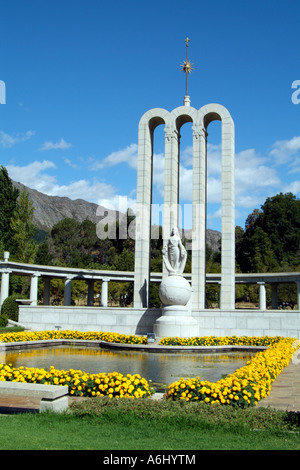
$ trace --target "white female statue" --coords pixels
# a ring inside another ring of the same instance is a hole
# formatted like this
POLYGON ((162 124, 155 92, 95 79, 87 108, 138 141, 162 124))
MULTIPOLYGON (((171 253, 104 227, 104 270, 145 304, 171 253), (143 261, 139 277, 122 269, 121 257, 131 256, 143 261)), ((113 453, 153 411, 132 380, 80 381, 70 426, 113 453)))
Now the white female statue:
POLYGON ((172 228, 171 235, 166 245, 162 251, 164 263, 169 275, 175 274, 180 275, 183 273, 185 266, 187 258, 187 253, 181 241, 178 230, 177 228, 172 228))

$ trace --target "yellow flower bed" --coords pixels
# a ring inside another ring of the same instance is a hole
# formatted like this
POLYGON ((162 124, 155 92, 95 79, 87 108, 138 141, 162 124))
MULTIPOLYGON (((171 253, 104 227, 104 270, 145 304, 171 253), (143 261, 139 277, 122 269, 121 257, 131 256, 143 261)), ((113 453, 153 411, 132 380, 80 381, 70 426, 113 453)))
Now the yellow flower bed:
POLYGON ((242 407, 246 407, 256 405, 260 399, 265 398, 270 393, 271 385, 276 378, 289 363, 295 351, 299 348, 300 342, 292 338, 278 338, 269 348, 262 352, 258 352, 245 366, 237 370, 233 373, 215 383, 207 381, 201 381, 199 377, 186 379, 182 379, 170 385, 166 394, 166 398, 175 400, 196 401, 203 401, 207 403, 217 403, 242 407))
POLYGON ((141 344, 147 344, 147 337, 143 336, 127 335, 118 333, 90 331, 84 332, 69 330, 48 330, 48 331, 5 333, 0 334, 0 342, 8 342, 31 341, 55 339, 62 339, 93 340, 104 341, 114 343, 141 344))
POLYGON ((67 371, 62 370, 58 370, 51 366, 49 370, 34 368, 23 368, 25 367, 14 368, 9 365, 0 364, 0 381, 8 380, 16 382, 37 383, 57 385, 68 385, 70 395, 79 396, 102 396, 131 398, 138 398, 150 396, 149 383, 138 374, 132 375, 128 374, 125 376, 117 372, 107 373, 91 374, 76 370, 71 369, 67 371))
POLYGON ((269 346, 277 343, 283 337, 277 336, 273 337, 265 336, 261 337, 255 336, 251 337, 245 336, 227 336, 223 337, 211 336, 205 336, 201 337, 193 337, 189 338, 173 337, 165 337, 160 340, 160 345, 185 346, 210 346, 233 345, 260 346, 269 346))
MULTIPOLYGON (((191 401, 199 401, 244 407, 255 405, 269 394, 272 384, 275 379, 289 363, 294 353, 300 346, 300 341, 292 338, 272 337, 213 337, 181 338, 163 338, 159 343, 163 345, 209 346, 222 345, 229 345, 270 346, 265 351, 259 352, 243 367, 215 383, 207 381, 201 381, 199 377, 179 380, 170 385, 165 396, 167 399, 191 401)), ((58 370, 51 366, 49 370, 23 367, 16 368, 6 364, 0 364, 0 381, 6 380, 59 385, 68 385, 70 395, 81 396, 100 396, 136 398, 151 396, 148 381, 137 374, 124 376, 118 372, 91 374, 77 370, 58 370)), ((82 332, 66 330, 60 331, 23 332, 0 334, 0 342, 9 342, 60 339, 100 340, 117 343, 146 344, 148 338, 132 335, 125 335, 107 332, 82 332)))
MULTIPOLYGON (((147 397, 151 395, 148 382, 138 374, 133 375, 129 374, 125 376, 117 372, 107 373, 91 374, 78 370, 58 370, 51 366, 49 370, 23 367, 15 368, 10 365, 0 364, 0 381, 7 380, 19 382, 39 383, 68 386, 70 395, 79 396, 101 396, 133 398, 147 397)), ((147 338, 133 335, 124 335, 116 333, 104 332, 83 332, 67 330, 62 331, 54 330, 55 331, 24 332, 0 334, 0 342, 11 342, 62 339, 103 340, 104 341, 118 343, 143 344, 147 343, 147 338)))

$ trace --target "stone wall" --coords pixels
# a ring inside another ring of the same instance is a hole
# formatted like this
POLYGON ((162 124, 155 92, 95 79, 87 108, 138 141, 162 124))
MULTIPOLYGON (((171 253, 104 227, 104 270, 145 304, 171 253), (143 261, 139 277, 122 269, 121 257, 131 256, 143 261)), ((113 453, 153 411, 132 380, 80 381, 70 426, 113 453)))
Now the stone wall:
POLYGON ((244 310, 234 310, 230 311, 214 310, 207 310, 193 315, 196 319, 199 326, 199 335, 204 336, 208 336, 212 335, 219 336, 275 336, 294 337, 300 339, 300 310, 248 310, 244 310))
POLYGON ((158 317, 161 315, 160 309, 135 309, 116 307, 80 307, 64 306, 60 307, 44 306, 33 306, 19 305, 19 323, 27 328, 30 328, 36 331, 55 330, 55 329, 85 331, 101 331, 114 332, 122 334, 146 334, 153 332, 153 325, 158 317))
MULTIPOLYGON (((153 332, 153 326, 157 318, 161 316, 161 309, 139 309, 112 307, 74 307, 70 306, 64 307, 35 306, 19 305, 19 322, 23 325, 34 330, 52 330, 57 328, 84 331, 108 331, 123 334, 145 334, 153 332)), ((196 319, 197 323, 193 332, 192 336, 233 336, 277 336, 294 337, 300 339, 300 310, 269 310, 265 311, 255 310, 238 310, 226 311, 214 309, 197 312, 192 312, 192 316, 196 319)))

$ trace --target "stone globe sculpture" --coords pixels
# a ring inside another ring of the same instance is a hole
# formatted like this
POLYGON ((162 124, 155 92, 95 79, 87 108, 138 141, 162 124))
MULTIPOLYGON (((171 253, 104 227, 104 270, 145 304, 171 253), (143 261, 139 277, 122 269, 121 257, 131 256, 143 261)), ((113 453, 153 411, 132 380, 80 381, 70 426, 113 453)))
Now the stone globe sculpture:
POLYGON ((162 305, 162 315, 156 321, 153 328, 157 337, 172 336, 189 337, 198 335, 199 327, 197 321, 192 317, 190 301, 192 293, 192 289, 189 283, 182 274, 184 270, 187 258, 187 253, 181 241, 177 228, 173 228, 170 237, 163 250, 163 262, 169 274, 162 281, 159 288, 159 294, 162 305))
POLYGON ((181 241, 178 230, 177 228, 173 228, 169 239, 162 252, 163 254, 163 261, 169 275, 161 282, 159 289, 159 296, 161 301, 164 306, 178 305, 179 306, 186 306, 191 297, 192 291, 191 287, 187 280, 183 276, 182 274, 184 270, 187 258, 187 253, 181 241))

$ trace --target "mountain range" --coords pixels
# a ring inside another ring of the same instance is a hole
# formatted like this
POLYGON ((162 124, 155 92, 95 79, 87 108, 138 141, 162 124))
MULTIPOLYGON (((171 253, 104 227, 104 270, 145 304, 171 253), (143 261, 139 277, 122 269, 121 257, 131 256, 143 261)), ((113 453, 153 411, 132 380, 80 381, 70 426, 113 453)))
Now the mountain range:
MULTIPOLYGON (((105 222, 109 223, 126 216, 118 211, 111 210, 97 204, 80 199, 73 200, 67 197, 55 196, 50 196, 28 187, 18 182, 13 181, 13 185, 21 192, 24 188, 28 193, 29 197, 32 202, 34 210, 34 222, 38 229, 46 232, 50 232, 52 228, 56 223, 65 218, 72 218, 80 222, 87 219, 97 224, 105 216, 105 222)), ((207 229, 207 244, 214 252, 219 250, 219 242, 221 237, 221 233, 215 230, 207 229)), ((184 235, 189 239, 191 235, 191 230, 185 230, 184 235)))

